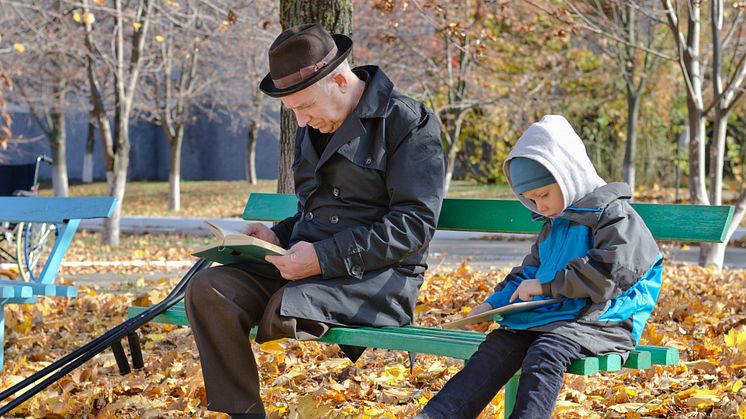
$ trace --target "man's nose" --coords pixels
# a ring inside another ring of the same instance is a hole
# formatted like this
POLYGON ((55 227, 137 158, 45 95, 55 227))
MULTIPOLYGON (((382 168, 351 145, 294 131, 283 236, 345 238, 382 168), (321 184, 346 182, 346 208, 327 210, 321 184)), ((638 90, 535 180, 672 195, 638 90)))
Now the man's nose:
POLYGON ((301 112, 295 111, 294 111, 298 125, 300 128, 305 127, 308 123, 310 119, 307 115, 301 112))

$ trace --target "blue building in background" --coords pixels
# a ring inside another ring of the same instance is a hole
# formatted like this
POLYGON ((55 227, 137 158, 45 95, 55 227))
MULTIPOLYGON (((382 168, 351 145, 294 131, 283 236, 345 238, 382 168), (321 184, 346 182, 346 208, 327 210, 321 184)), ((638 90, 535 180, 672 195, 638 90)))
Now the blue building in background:
MULTIPOLYGON (((228 129, 229 125, 227 121, 217 119, 213 120, 197 117, 198 122, 186 127, 182 149, 181 178, 185 180, 246 180, 246 165, 247 129, 235 132, 228 129)), ((138 121, 130 126, 130 160, 128 174, 128 180, 168 180, 169 145, 160 127, 150 122, 138 121)), ((9 112, 13 120, 12 131, 13 137, 5 150, 0 150, 0 164, 21 164, 33 162, 39 154, 51 155, 48 139, 33 120, 32 115, 12 107, 9 112)), ((66 155, 69 181, 81 180, 89 115, 82 113, 66 118, 66 132, 67 136, 66 155)), ((278 138, 267 130, 261 130, 256 149, 256 172, 259 179, 276 179, 278 175, 279 143, 278 138)), ((94 151, 94 180, 106 180, 103 164, 102 145, 97 133, 94 151)), ((51 170, 44 164, 39 176, 45 180, 51 177, 51 170)), ((275 110, 272 120, 280 122, 275 110)))

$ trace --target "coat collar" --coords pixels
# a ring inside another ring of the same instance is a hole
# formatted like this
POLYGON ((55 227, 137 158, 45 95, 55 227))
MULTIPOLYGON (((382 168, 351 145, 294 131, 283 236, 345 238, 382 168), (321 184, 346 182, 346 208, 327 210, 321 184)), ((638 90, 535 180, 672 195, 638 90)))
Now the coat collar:
POLYGON ((622 199, 631 200, 631 189, 626 183, 618 182, 606 184, 597 188, 593 191, 577 201, 560 214, 560 217, 565 218, 590 227, 594 227, 607 207, 613 202, 622 199))
MULTIPOLYGON (((572 205, 564 210, 559 216, 559 218, 564 218, 577 223, 591 227, 595 226, 606 208, 613 202, 620 199, 630 200, 632 196, 631 189, 626 183, 619 182, 609 183, 599 187, 577 201, 572 205)), ((547 220, 547 218, 539 214, 533 213, 531 219, 538 220, 547 220)))
MULTIPOLYGON (((358 104, 353 111, 344 121, 340 127, 334 134, 319 159, 316 167, 316 171, 343 145, 355 138, 364 136, 366 132, 362 120, 365 119, 385 117, 388 111, 389 100, 393 92, 393 82, 376 66, 362 66, 353 70, 366 84, 365 90, 358 104)), ((307 128, 304 141, 310 141, 307 128)))
POLYGON ((366 82, 366 89, 360 101, 352 113, 360 118, 373 118, 386 116, 390 99, 393 92, 394 84, 379 67, 370 65, 355 68, 354 71, 360 78, 366 82))

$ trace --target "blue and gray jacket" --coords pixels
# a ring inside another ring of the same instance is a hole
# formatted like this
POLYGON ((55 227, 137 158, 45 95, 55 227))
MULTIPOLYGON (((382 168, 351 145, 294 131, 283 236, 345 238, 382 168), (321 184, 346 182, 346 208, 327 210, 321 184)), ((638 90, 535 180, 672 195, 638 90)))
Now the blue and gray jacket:
MULTIPOLYGON (((530 253, 519 267, 514 268, 486 301, 494 308, 504 306, 522 280, 537 278, 542 284, 543 298, 563 298, 562 302, 528 311, 505 316, 500 323, 502 327, 559 333, 571 339, 593 354, 618 353, 625 358, 638 342, 646 322, 654 307, 661 287, 662 257, 657 245, 642 219, 630 205, 631 191, 628 185, 623 183, 606 184, 597 176, 580 140, 564 118, 549 116, 527 130, 509 156, 534 158, 544 164, 553 174, 570 204, 556 219, 547 219, 536 214, 534 218, 544 224, 530 253), (563 158, 563 152, 573 164, 551 164, 563 158), (536 148, 537 142, 551 144, 536 148), (579 144, 582 150, 572 149, 579 144), (541 148, 540 156, 534 152, 541 148)), ((518 196, 526 206, 536 212, 536 206, 524 197, 518 196)), ((505 171, 509 180, 509 159, 505 171)))

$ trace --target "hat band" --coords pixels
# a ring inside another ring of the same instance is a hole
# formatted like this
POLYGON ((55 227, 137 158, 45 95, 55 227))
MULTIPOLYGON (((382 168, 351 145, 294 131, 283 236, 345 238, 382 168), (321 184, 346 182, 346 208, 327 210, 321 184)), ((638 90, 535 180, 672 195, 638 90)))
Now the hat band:
POLYGON ((277 88, 284 89, 292 86, 301 82, 328 65, 336 55, 338 50, 337 46, 335 44, 328 54, 318 63, 301 68, 296 72, 278 79, 271 79, 277 88))

